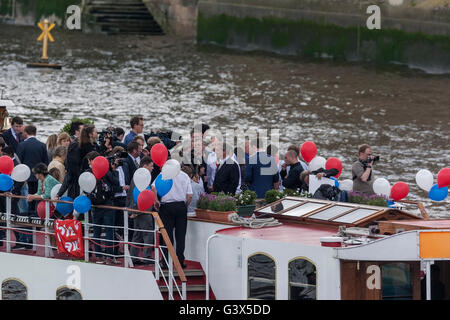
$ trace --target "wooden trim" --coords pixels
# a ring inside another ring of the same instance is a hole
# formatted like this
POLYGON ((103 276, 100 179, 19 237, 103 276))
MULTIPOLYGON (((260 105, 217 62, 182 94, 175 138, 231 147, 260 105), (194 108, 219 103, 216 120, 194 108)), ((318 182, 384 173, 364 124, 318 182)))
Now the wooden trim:
POLYGON ((401 210, 395 209, 388 209, 381 211, 362 219, 358 220, 354 222, 357 225, 362 224, 369 220, 371 220, 375 218, 379 218, 381 216, 385 214, 387 215, 393 211, 398 213, 400 217, 401 215, 405 216, 410 217, 410 218, 420 220, 418 219, 423 219, 423 218, 409 213, 401 210))
POLYGON ((158 226, 163 238, 166 245, 169 253, 171 256, 176 269, 180 278, 181 282, 187 282, 184 272, 178 259, 176 253, 165 228, 162 221, 157 212, 151 212, 158 226))

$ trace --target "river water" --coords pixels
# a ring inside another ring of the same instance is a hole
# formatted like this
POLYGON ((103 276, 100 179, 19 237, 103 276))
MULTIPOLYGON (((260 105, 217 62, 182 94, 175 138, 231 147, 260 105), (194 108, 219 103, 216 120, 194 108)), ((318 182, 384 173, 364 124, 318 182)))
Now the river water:
POLYGON ((21 116, 38 127, 38 138, 45 142, 48 135, 56 133, 74 116, 92 118, 100 130, 109 125, 120 126, 127 130, 129 118, 137 113, 145 116, 145 133, 156 127, 180 130, 191 128, 195 121, 203 121, 223 132, 231 128, 280 129, 280 151, 284 152, 289 144, 313 140, 321 157, 339 157, 345 166, 340 179, 351 178, 351 164, 357 157, 358 144, 365 143, 372 145, 373 153, 382 156, 375 169, 376 177, 386 177, 392 184, 398 181, 408 182, 410 189, 409 199, 423 201, 429 213, 434 217, 450 217, 450 197, 438 203, 429 200, 426 193, 417 187, 414 176, 421 169, 428 169, 436 175, 439 170, 450 165, 449 139, 450 133, 450 76, 425 74, 421 72, 397 67, 386 67, 325 61, 308 61, 259 53, 235 52, 212 48, 199 48, 194 43, 164 36, 147 37, 90 35, 56 30, 51 32, 57 41, 50 44, 49 54, 51 61, 61 63, 64 70, 49 70, 27 69, 25 64, 40 59, 41 45, 36 40, 40 33, 38 28, 0 25, 0 86, 17 106, 9 113, 21 116))

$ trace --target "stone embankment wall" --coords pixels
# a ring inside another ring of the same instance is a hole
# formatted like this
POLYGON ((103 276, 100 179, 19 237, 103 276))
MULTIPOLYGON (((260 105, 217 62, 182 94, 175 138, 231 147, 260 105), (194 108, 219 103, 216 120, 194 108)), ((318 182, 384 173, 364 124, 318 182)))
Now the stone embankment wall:
POLYGON ((214 44, 230 48, 236 48, 244 50, 262 50, 281 54, 311 57, 321 57, 346 60, 364 60, 385 63, 393 62, 421 68, 433 73, 450 72, 450 0, 392 0, 388 1, 376 0, 370 2, 353 0, 200 0, 198 5, 197 38, 199 44, 214 44), (370 15, 365 12, 370 4, 377 4, 381 10, 381 30, 369 30, 365 24, 370 15), (391 5, 395 3, 403 3, 400 5, 391 5))
POLYGON ((71 5, 81 5, 83 0, 0 0, 0 22, 9 22, 22 25, 32 25, 44 18, 48 18, 60 26, 62 25, 66 17, 66 10, 71 5))

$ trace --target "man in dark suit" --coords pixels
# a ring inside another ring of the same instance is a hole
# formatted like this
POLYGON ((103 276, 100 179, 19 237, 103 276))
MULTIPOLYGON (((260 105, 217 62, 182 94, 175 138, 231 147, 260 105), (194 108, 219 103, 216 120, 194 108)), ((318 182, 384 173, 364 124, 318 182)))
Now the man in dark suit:
POLYGON ((250 156, 245 168, 245 181, 249 184, 249 189, 256 192, 258 198, 265 198, 265 193, 269 190, 274 189, 278 190, 279 186, 279 179, 278 170, 275 158, 263 151, 262 146, 262 141, 259 139, 255 139, 250 142, 250 149, 255 153, 251 156, 250 156))
POLYGON ((223 159, 216 172, 213 184, 213 188, 214 192, 223 192, 227 194, 235 195, 235 193, 239 184, 239 179, 240 175, 239 166, 234 160, 234 154, 233 150, 230 146, 225 144, 222 151, 223 153, 223 159))
POLYGON ((140 166, 140 147, 138 143, 139 142, 133 141, 129 143, 127 148, 128 156, 124 162, 123 167, 123 169, 125 177, 125 181, 126 185, 130 185, 131 181, 133 178, 134 173, 140 166))
MULTIPOLYGON (((48 155, 46 145, 38 140, 37 141, 36 134, 37 130, 35 126, 31 125, 27 125, 24 130, 24 136, 25 140, 18 145, 17 150, 17 155, 21 163, 26 165, 32 170, 37 164, 42 163, 48 165, 48 155)), ((36 194, 38 186, 38 182, 34 174, 31 174, 27 182, 28 186, 28 194, 36 194)), ((36 203, 34 201, 29 204, 29 213, 33 215, 35 214, 36 203)))
POLYGON ((11 124, 11 128, 6 131, 2 134, 4 140, 7 145, 12 147, 14 151, 15 152, 16 152, 18 145, 23 139, 22 140, 23 125, 23 121, 21 117, 16 116, 12 118, 11 124))

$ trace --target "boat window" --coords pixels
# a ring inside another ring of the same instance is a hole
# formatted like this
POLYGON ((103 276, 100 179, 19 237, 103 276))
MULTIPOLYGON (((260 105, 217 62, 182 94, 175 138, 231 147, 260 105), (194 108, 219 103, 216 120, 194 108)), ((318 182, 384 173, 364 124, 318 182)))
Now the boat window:
POLYGON ((288 200, 283 200, 281 201, 275 202, 274 204, 260 210, 259 211, 259 212, 264 213, 277 213, 283 210, 285 210, 292 207, 300 204, 304 202, 302 201, 288 200))
POLYGON ((248 257, 248 299, 256 299, 275 300, 276 268, 274 260, 268 256, 264 254, 256 254, 248 257))
POLYGON ((13 279, 9 279, 2 282, 2 300, 27 300, 27 289, 26 287, 21 281, 13 279))
POLYGON ((309 261, 305 259, 300 258, 294 260, 290 262, 288 267, 289 273, 289 300, 316 300, 316 268, 314 264, 309 261))
POLYGON ((329 204, 320 203, 308 202, 310 203, 305 203, 305 204, 295 208, 283 213, 283 215, 285 215, 299 217, 325 206, 329 204))
POLYGON ((407 263, 390 263, 381 265, 382 279, 382 300, 409 300, 413 299, 412 271, 412 266, 407 263))
POLYGON ((333 207, 323 210, 317 213, 310 216, 308 217, 310 218, 322 220, 328 220, 332 218, 354 209, 353 207, 343 206, 333 206, 333 207))
POLYGON ((56 293, 56 300, 82 300, 82 296, 81 296, 80 292, 74 289, 71 289, 67 287, 62 287, 58 289, 56 293))
POLYGON ((336 222, 349 223, 353 223, 360 220, 365 218, 377 212, 377 210, 365 209, 360 208, 336 219, 332 221, 336 222))

